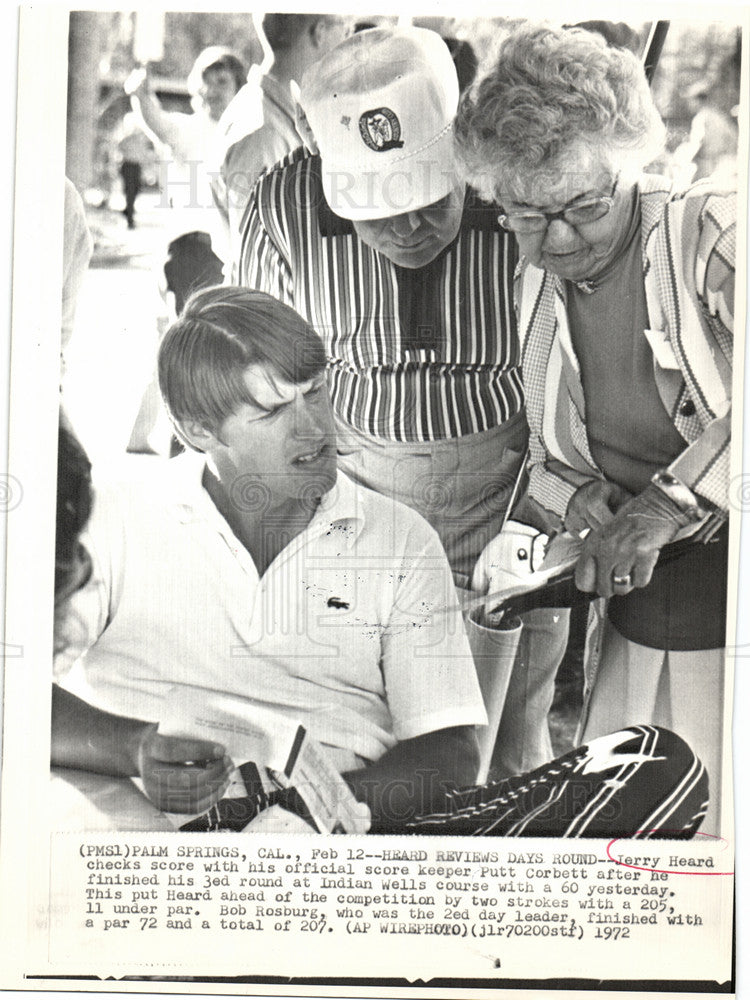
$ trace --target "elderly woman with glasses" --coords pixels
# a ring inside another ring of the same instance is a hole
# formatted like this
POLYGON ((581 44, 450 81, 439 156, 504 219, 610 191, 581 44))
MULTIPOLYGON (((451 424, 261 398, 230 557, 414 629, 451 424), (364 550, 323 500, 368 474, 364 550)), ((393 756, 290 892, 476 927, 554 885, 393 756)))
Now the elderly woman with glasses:
MULTIPOLYGON (((457 125, 457 143, 471 184, 501 207, 500 224, 514 233, 522 256, 516 278, 516 302, 531 439, 528 502, 542 528, 586 534, 576 571, 577 588, 608 599, 604 626, 587 664, 590 689, 583 738, 587 739, 627 723, 654 722, 671 727, 692 743, 719 788, 727 561, 726 517, 728 489, 736 205, 734 197, 703 182, 686 191, 672 191, 666 179, 641 172, 662 148, 664 130, 638 59, 589 32, 529 24, 503 42, 492 67, 463 101, 457 125)), ((711 825, 717 820, 718 795, 712 793, 711 825)))

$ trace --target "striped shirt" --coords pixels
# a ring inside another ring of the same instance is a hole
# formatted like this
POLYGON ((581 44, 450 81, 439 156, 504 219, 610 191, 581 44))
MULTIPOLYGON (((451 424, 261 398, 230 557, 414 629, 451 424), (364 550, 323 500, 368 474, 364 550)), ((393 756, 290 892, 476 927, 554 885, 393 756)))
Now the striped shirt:
MULTIPOLYGON (((687 445, 668 467, 674 476, 694 491, 707 506, 726 511, 728 502, 730 444, 736 221, 736 195, 717 192, 708 179, 683 192, 671 192, 669 180, 645 175, 640 182, 641 240, 643 275, 649 322, 645 335, 653 352, 654 379, 661 401, 675 428, 687 445)), ((590 451, 580 364, 574 349, 568 322, 565 282, 556 275, 522 261, 517 274, 517 293, 530 438, 530 496, 549 512, 562 520, 575 489, 587 482, 603 476, 590 451)))
POLYGON ((367 436, 404 442, 433 441, 482 432, 502 424, 520 411, 524 403, 511 289, 516 256, 514 239, 497 225, 496 212, 467 198, 459 235, 432 263, 418 269, 401 268, 357 238, 352 224, 332 214, 322 192, 319 158, 298 149, 258 181, 243 217, 239 283, 268 292, 296 309, 322 337, 329 359, 329 379, 335 411, 344 422, 367 436))

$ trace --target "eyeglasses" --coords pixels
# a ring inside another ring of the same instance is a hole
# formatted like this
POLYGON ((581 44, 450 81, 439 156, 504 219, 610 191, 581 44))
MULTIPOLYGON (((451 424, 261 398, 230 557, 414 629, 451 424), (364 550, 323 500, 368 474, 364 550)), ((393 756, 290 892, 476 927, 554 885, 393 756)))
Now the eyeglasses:
POLYGON ((510 212, 498 215, 498 222, 506 230, 522 234, 535 234, 545 232, 551 222, 560 219, 575 228, 598 221, 609 213, 614 203, 614 197, 619 179, 619 173, 615 178, 611 193, 588 200, 556 212, 547 212, 536 210, 510 212))

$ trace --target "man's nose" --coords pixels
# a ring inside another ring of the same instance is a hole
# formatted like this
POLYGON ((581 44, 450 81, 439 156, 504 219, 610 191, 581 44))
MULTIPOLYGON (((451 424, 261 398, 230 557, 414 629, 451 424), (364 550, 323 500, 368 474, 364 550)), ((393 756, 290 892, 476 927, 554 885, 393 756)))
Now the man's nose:
POLYGON ((296 409, 295 420, 295 433, 300 440, 320 442, 329 436, 330 430, 326 407, 304 399, 296 409))
POLYGON ((410 211, 394 217, 391 222, 391 228, 394 234, 399 238, 405 238, 410 236, 421 226, 421 217, 419 212, 415 211, 410 211))

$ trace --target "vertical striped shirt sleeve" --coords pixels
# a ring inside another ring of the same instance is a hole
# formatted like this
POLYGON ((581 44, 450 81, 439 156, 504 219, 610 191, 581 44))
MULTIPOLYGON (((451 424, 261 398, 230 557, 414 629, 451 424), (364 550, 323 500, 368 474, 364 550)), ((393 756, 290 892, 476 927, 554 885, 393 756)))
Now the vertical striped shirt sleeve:
POLYGON ((266 203, 268 197, 273 198, 273 189, 278 187, 278 176, 276 172, 263 175, 255 186, 247 204, 241 227, 242 235, 238 280, 245 287, 266 292, 293 308, 295 304, 292 272, 288 254, 284 252, 284 243, 279 226, 269 226, 269 215, 263 212, 261 206, 266 203))

